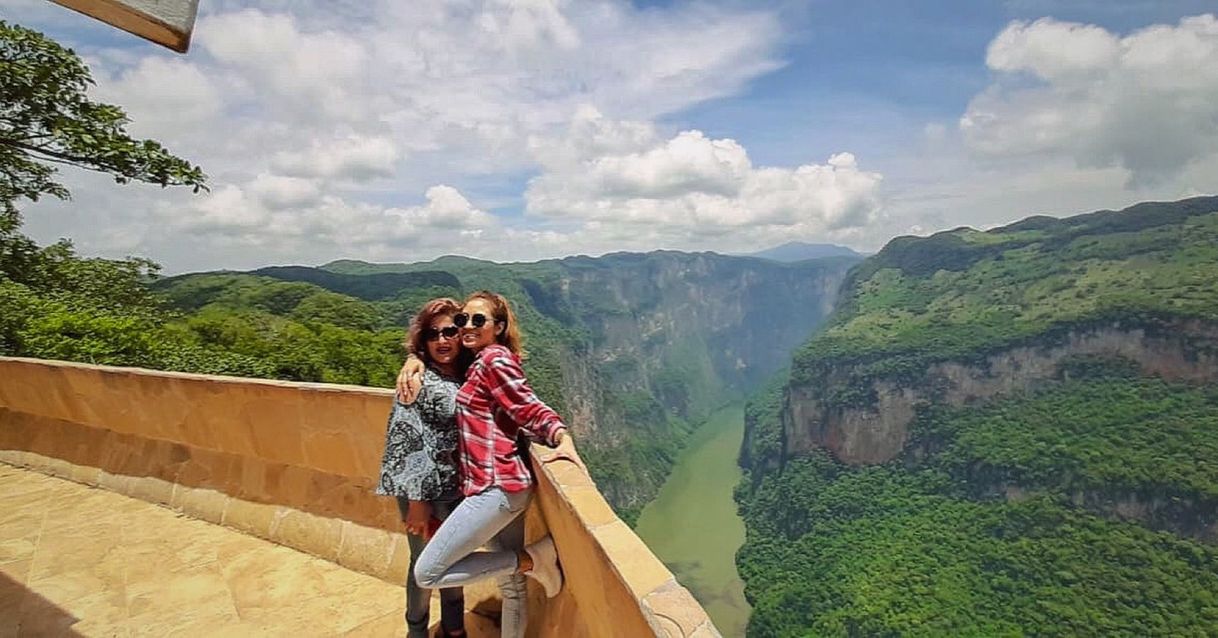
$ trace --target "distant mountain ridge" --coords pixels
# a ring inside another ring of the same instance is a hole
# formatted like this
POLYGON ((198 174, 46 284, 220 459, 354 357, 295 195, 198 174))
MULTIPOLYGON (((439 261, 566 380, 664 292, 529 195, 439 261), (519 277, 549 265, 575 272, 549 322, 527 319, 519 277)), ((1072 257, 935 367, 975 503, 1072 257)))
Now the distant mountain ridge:
POLYGON ((793 262, 830 257, 852 257, 861 259, 864 255, 844 246, 832 244, 792 241, 768 249, 748 254, 747 256, 783 262, 793 262))

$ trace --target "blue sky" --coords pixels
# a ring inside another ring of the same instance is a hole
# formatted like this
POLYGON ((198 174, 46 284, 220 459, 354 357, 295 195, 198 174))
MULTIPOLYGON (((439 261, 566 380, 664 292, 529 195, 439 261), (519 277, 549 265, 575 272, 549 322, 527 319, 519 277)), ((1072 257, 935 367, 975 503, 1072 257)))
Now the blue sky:
POLYGON ((360 2, 204 0, 192 50, 180 57, 42 0, 4 0, 5 16, 74 47, 87 58, 98 80, 96 96, 129 109, 134 133, 158 138, 212 175, 212 193, 199 197, 141 187, 119 188, 97 175, 64 174, 77 199, 26 207, 27 229, 42 241, 71 236, 84 252, 109 256, 145 254, 174 271, 287 263, 315 264, 341 257, 410 262, 452 252, 507 261, 656 248, 743 252, 794 239, 834 242, 872 251, 896 235, 968 225, 984 228, 1038 213, 1066 214, 1218 191, 1218 73, 1218 32, 1211 2, 878 2, 640 2, 536 0, 529 2, 360 2))
POLYGON ((990 73, 984 62, 987 46, 1009 22, 1046 17, 1097 25, 1120 34, 1155 23, 1174 23, 1185 16, 1213 13, 1218 7, 1208 1, 1049 1, 993 2, 961 0, 946 2, 895 2, 891 0, 860 0, 848 2, 821 1, 795 4, 783 13, 793 26, 780 55, 789 60, 788 66, 755 80, 744 94, 700 105, 670 118, 677 126, 700 128, 715 136, 733 137, 743 143, 759 163, 784 164, 801 161, 809 148, 831 151, 845 149, 874 159, 905 154, 920 140, 924 124, 934 121, 950 123, 962 113, 970 99, 987 85, 990 73))

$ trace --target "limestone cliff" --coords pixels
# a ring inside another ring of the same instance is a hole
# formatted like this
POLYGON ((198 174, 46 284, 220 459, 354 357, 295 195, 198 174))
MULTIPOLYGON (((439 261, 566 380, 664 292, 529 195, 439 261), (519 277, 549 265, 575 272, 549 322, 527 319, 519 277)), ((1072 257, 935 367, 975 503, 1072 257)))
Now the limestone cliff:
POLYGON ((784 364, 791 350, 810 335, 831 311, 837 290, 854 259, 833 259, 791 264, 706 253, 659 252, 645 255, 619 254, 598 258, 571 258, 552 263, 558 276, 530 278, 521 282, 528 301, 550 319, 581 327, 581 337, 561 343, 562 396, 579 436, 593 453, 613 451, 619 460, 599 467, 598 482, 610 501, 625 511, 642 507, 663 482, 682 433, 672 429, 698 420, 714 409, 750 391, 784 364))
POLYGON ((1062 377, 1062 363, 1079 356, 1117 357, 1138 363, 1142 373, 1167 379, 1208 382, 1218 379, 1218 325, 1194 320, 1177 320, 1160 323, 1133 325, 1118 323, 1066 327, 971 361, 956 360, 933 363, 911 380, 862 376, 858 365, 836 368, 821 385, 792 384, 787 390, 782 420, 787 453, 796 454, 818 447, 828 449, 838 460, 851 465, 884 463, 900 456, 910 439, 910 426, 919 408, 933 403, 961 406, 1028 389, 1062 377), (873 397, 874 401, 842 402, 833 391, 844 386, 863 396, 873 397))
MULTIPOLYGON (((770 465, 779 446, 779 462, 822 448, 846 466, 881 464, 900 459, 911 468, 935 452, 936 441, 919 440, 914 429, 928 409, 977 408, 1013 396, 1038 392, 1071 378, 1081 362, 1116 361, 1133 375, 1201 386, 1218 380, 1218 293, 1211 276, 1218 264, 1218 198, 1204 197, 1170 203, 1151 203, 1062 219, 1035 217, 985 233, 963 228, 924 238, 898 238, 849 273, 831 324, 798 351, 776 415, 781 446, 770 445, 770 465)), ((1218 503, 1195 485, 1170 493, 1106 488, 1102 480, 1079 492, 1063 477, 1053 489, 1090 509, 1202 538, 1217 538, 1218 503)), ((1010 481, 967 468, 956 468, 972 491, 989 496, 1017 494, 1045 486, 1010 481)), ((1067 434, 1056 444, 1094 458, 1101 452, 1081 450, 1067 434)), ((1079 417, 1103 418, 1103 409, 1079 417)), ((749 441, 743 450, 751 454, 757 442, 749 441)))

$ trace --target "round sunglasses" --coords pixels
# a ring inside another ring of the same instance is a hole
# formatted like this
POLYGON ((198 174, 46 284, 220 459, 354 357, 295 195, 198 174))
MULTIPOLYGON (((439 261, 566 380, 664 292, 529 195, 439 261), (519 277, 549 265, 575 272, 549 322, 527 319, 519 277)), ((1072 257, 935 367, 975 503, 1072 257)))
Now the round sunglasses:
POLYGON ((474 328, 482 328, 491 318, 481 313, 470 314, 462 312, 453 316, 453 321, 456 326, 463 328, 468 324, 474 328))

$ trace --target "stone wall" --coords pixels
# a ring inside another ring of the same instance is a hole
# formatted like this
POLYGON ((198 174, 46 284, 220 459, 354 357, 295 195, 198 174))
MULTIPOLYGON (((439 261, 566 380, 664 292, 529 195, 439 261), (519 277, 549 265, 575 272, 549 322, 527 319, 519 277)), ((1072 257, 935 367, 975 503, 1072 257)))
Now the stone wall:
MULTIPOLYGON (((391 392, 372 388, 243 379, 0 357, 0 459, 131 495, 320 556, 396 583, 403 581, 410 554, 393 500, 374 495, 391 392)), ((562 594, 549 601, 530 584, 531 636, 718 636, 704 611, 626 524, 616 517, 585 471, 566 461, 546 462, 543 450, 535 459, 539 493, 527 515, 529 540, 553 533, 569 582, 562 594)), ((493 586, 468 588, 467 605, 492 609, 498 601, 493 586)))

